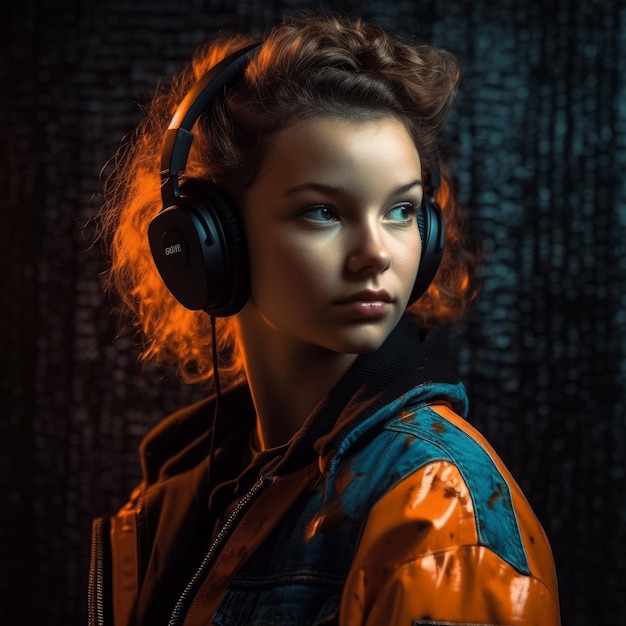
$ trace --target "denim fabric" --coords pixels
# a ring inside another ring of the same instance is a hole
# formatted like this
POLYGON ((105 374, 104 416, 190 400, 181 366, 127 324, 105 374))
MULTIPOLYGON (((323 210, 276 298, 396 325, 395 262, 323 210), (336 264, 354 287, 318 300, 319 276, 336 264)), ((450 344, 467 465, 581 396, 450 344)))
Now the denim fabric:
POLYGON ((434 397, 447 397, 449 401, 463 403, 466 396, 461 385, 440 384, 419 387, 409 394, 387 405, 346 437, 323 479, 298 502, 232 581, 212 623, 222 626, 268 626, 273 625, 308 626, 332 623, 338 612, 344 583, 356 551, 360 535, 371 509, 379 499, 401 480, 429 462, 443 460, 457 464, 472 493, 481 541, 521 571, 529 571, 506 481, 482 446, 470 436, 443 419, 425 404, 434 397), (496 489, 500 495, 494 502, 493 494, 496 489))

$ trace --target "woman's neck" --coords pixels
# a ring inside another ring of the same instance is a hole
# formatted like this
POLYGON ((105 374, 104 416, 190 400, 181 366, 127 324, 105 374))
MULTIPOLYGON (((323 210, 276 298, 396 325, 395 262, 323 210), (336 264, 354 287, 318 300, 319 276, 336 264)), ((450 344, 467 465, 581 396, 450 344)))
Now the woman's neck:
POLYGON ((237 316, 240 347, 243 355, 245 372, 257 414, 257 429, 262 448, 270 448, 286 443, 300 428, 313 410, 343 376, 354 362, 358 355, 337 353, 320 347, 295 341, 272 327, 256 313, 250 313, 245 310, 237 316))

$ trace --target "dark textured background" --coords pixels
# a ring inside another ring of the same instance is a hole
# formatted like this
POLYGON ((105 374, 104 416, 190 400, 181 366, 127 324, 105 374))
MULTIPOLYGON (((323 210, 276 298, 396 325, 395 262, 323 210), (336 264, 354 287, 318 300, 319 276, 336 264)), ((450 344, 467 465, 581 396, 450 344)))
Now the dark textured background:
POLYGON ((464 324, 450 333, 450 347, 472 398, 472 421, 486 433, 524 488, 552 542, 560 581, 563 622, 568 626, 626 624, 625 384, 626 350, 626 7, 616 0, 381 1, 328 3, 225 1, 64 0, 56 2, 24 0, 5 7, 1 18, 0 101, 1 320, 2 409, 0 413, 0 624, 63 626, 84 623, 90 519, 117 510, 138 478, 136 447, 142 435, 166 413, 198 396, 199 390, 182 387, 169 374, 138 366, 132 340, 101 294, 102 258, 85 244, 82 227, 98 207, 99 171, 133 125, 158 78, 180 68, 200 41, 219 29, 260 32, 282 14, 304 6, 346 9, 393 28, 397 33, 431 39, 457 54, 465 71, 458 99, 444 142, 475 229, 484 239, 489 255, 481 298, 464 324))

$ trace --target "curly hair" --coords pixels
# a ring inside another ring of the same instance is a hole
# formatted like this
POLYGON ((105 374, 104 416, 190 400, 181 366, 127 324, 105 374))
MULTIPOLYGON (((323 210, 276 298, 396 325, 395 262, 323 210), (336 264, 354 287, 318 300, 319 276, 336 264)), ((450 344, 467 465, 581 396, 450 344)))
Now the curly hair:
MULTIPOLYGON (((449 170, 438 156, 438 138, 453 102, 460 73, 454 55, 428 44, 416 44, 396 38, 381 27, 333 14, 286 17, 266 34, 258 54, 252 58, 243 77, 197 121, 184 179, 211 181, 238 200, 255 180, 274 133, 294 123, 321 115, 353 120, 368 120, 390 115, 400 118, 416 144, 425 173, 439 169, 441 182, 436 195, 444 216, 446 244, 440 268, 430 288, 408 310, 424 328, 457 323, 477 291, 475 274, 481 255, 469 245, 464 210, 455 195, 449 170)), ((223 57, 255 40, 240 35, 221 38, 199 48, 187 67, 168 82, 159 85, 143 119, 129 141, 119 149, 114 168, 104 185, 104 204, 99 214, 100 228, 111 258, 106 287, 118 295, 122 310, 136 321, 143 337, 142 357, 176 369, 185 382, 207 381, 212 376, 211 319, 205 312, 185 310, 169 293, 156 270, 149 249, 147 235, 149 222, 161 210, 160 157, 163 135, 176 108, 190 87, 223 57)), ((221 373, 227 385, 244 376, 232 318, 221 318, 215 322, 221 373)))

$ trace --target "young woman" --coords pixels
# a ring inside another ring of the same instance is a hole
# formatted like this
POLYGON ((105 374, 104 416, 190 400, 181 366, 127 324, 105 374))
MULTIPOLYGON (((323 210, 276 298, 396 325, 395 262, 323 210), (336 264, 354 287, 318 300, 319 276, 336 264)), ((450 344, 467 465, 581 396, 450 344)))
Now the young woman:
POLYGON ((559 624, 557 585, 550 549, 543 530, 511 475, 486 441, 465 421, 467 401, 463 386, 447 366, 436 328, 457 321, 475 294, 474 273, 480 258, 466 241, 463 212, 451 190, 449 174, 437 154, 437 138, 452 102, 459 74, 455 58, 438 48, 403 42, 377 27, 331 15, 284 19, 259 43, 235 36, 201 48, 189 67, 158 94, 109 183, 102 218, 112 260, 109 281, 140 325, 146 340, 144 357, 175 366, 184 380, 215 382, 215 395, 168 418, 147 437, 141 449, 143 480, 117 515, 94 522, 90 603, 91 623, 123 625, 292 624, 386 625, 391 624, 559 624))

